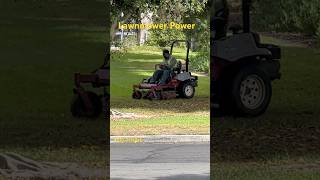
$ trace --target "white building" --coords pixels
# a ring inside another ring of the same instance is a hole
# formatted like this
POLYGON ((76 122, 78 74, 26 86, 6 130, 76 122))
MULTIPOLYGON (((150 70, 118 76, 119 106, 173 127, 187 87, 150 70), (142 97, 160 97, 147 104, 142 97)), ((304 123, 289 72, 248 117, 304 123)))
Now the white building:
MULTIPOLYGON (((142 45, 148 40, 149 33, 147 29, 135 30, 125 30, 121 29, 114 34, 116 34, 115 41, 118 41, 123 42, 124 39, 129 36, 136 36, 137 38, 137 44, 142 45)), ((123 23, 132 23, 151 24, 152 22, 152 13, 141 13, 141 21, 139 22, 134 22, 134 20, 130 20, 129 18, 128 22, 120 22, 123 23)), ((123 13, 122 16, 123 18, 123 13)))

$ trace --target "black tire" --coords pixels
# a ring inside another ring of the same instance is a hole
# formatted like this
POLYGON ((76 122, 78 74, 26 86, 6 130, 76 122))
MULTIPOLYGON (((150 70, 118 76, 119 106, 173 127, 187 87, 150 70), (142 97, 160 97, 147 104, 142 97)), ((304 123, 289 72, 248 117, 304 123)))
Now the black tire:
POLYGON ((216 109, 214 113, 218 114, 227 115, 232 115, 234 111, 234 105, 233 100, 231 95, 232 83, 232 79, 228 78, 225 78, 220 82, 215 85, 218 86, 218 90, 217 95, 216 97, 219 104, 219 108, 216 109))
POLYGON ((135 99, 141 99, 142 97, 142 93, 140 91, 136 91, 132 93, 132 98, 135 99))
POLYGON ((110 103, 110 94, 107 92, 106 91, 102 97, 102 102, 103 110, 102 110, 106 118, 109 116, 110 105, 109 101, 110 103))
POLYGON ((195 93, 195 89, 194 85, 191 82, 187 81, 189 82, 184 82, 179 90, 179 96, 183 98, 189 99, 193 98, 195 93))
POLYGON ((231 91, 231 95, 233 103, 233 107, 234 107, 233 111, 235 111, 236 115, 253 117, 258 116, 264 113, 268 107, 271 99, 272 93, 272 89, 271 82, 268 76, 265 72, 254 66, 250 66, 239 70, 235 76, 232 82, 231 91))
POLYGON ((79 94, 76 94, 72 101, 71 106, 71 112, 74 117, 79 118, 87 117, 88 118, 95 118, 99 117, 102 112, 102 104, 101 99, 97 94, 93 92, 88 91, 86 92, 93 106, 93 111, 90 112, 86 107, 83 100, 79 94))

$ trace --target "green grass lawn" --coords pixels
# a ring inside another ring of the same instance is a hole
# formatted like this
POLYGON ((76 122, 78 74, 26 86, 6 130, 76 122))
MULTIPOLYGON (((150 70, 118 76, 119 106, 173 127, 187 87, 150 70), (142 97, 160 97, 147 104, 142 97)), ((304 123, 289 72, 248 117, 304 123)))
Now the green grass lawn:
POLYGON ((90 72, 102 64, 104 56, 106 38, 105 23, 105 3, 101 1, 95 1, 89 2, 84 0, 72 1, 16 1, 6 0, 0 2, 0 43, 1 55, 0 78, 1 87, 0 92, 0 152, 15 152, 37 160, 73 162, 102 167, 106 165, 106 127, 102 117, 95 121, 80 121, 72 117, 70 113, 70 102, 73 96, 73 72, 90 72))
POLYGON ((292 180, 315 180, 320 179, 320 174, 319 170, 320 166, 319 162, 301 162, 288 162, 266 163, 263 164, 259 163, 237 163, 229 164, 231 163, 223 164, 214 164, 213 167, 214 169, 212 173, 211 179, 232 180, 292 180))
MULTIPOLYGON (((131 98, 133 84, 138 84, 144 78, 151 76, 154 71, 154 65, 162 61, 162 51, 160 48, 150 47, 138 47, 130 49, 122 56, 114 56, 111 61, 111 109, 115 109, 122 112, 133 113, 143 117, 134 119, 117 119, 111 121, 111 135, 133 135, 156 134, 209 134, 209 77, 203 75, 199 77, 199 85, 196 89, 196 93, 194 99, 175 99, 159 101, 139 100, 135 100, 131 98)), ((185 57, 184 49, 176 48, 174 55, 177 59, 181 59, 185 57)))

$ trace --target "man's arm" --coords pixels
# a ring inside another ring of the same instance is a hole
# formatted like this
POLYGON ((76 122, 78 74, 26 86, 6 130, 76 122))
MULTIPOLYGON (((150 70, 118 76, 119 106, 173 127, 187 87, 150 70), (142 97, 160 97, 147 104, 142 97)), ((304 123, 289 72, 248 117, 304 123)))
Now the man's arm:
POLYGON ((158 65, 160 65, 160 69, 166 69, 168 67, 168 63, 165 59, 158 65))
POLYGON ((167 65, 167 63, 165 59, 159 64, 163 65, 167 65))

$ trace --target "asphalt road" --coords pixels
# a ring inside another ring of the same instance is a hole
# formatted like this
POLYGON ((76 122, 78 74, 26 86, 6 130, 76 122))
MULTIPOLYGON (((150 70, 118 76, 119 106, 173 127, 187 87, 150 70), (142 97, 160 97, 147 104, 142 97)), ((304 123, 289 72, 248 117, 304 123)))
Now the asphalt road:
POLYGON ((193 144, 144 144, 138 143, 136 144, 111 144, 111 180, 209 180, 210 170, 210 166, 209 143, 193 144))

